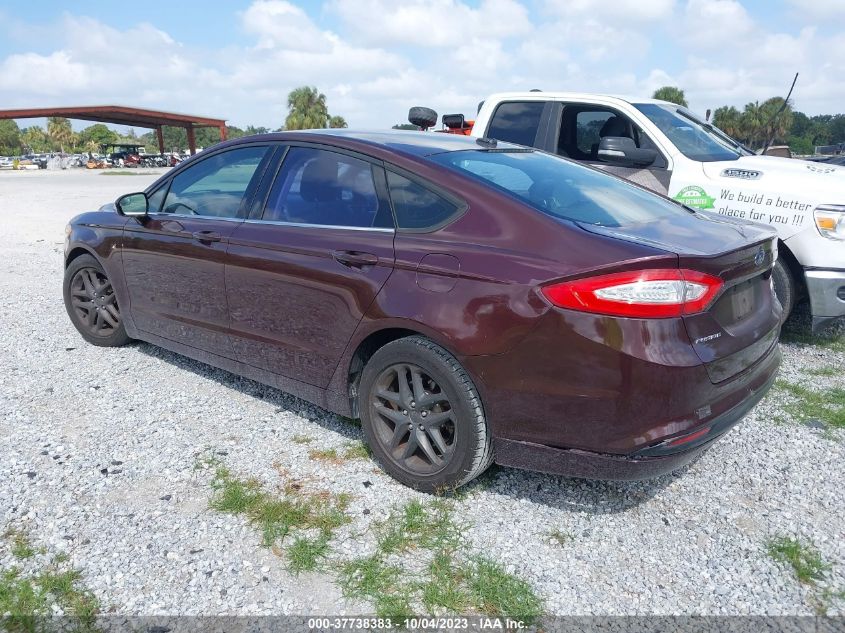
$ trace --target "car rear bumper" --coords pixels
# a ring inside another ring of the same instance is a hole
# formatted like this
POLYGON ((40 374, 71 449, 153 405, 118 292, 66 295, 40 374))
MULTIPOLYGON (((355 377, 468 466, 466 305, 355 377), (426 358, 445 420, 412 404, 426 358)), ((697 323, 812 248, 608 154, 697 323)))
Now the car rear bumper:
POLYGON ((776 376, 774 372, 764 384, 749 393, 748 398, 734 408, 711 420, 702 429, 660 442, 630 455, 612 455, 574 449, 564 449, 516 440, 499 439, 495 441, 495 462, 501 465, 573 477, 607 480, 639 480, 655 478, 678 469, 693 461, 731 428, 743 419, 748 413, 765 395, 774 383, 776 376))
POLYGON ((845 316, 845 270, 807 269, 805 273, 806 284, 811 306, 811 311, 813 318, 813 329, 816 330, 835 318, 845 316))
MULTIPOLYGON (((716 435, 731 417, 741 417, 741 407, 770 384, 781 363, 776 336, 770 338, 770 348, 747 358, 748 364, 723 381, 714 384, 701 359, 695 354, 680 319, 605 319, 589 315, 559 311, 548 319, 506 354, 460 358, 478 386, 494 438, 571 451, 616 456, 622 459, 650 456, 638 454, 664 442, 709 429, 704 435, 716 435)), ((676 450, 687 450, 693 447, 688 443, 676 450)))

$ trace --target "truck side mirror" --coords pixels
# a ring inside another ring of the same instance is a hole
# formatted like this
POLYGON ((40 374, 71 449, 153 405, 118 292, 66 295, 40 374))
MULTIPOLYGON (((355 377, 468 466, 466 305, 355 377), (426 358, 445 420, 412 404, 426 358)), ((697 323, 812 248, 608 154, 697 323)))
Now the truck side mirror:
POLYGON ((657 157, 657 152, 651 149, 637 148, 632 138, 623 137, 605 137, 600 140, 597 152, 597 159, 610 164, 627 167, 646 167, 653 164, 657 157))

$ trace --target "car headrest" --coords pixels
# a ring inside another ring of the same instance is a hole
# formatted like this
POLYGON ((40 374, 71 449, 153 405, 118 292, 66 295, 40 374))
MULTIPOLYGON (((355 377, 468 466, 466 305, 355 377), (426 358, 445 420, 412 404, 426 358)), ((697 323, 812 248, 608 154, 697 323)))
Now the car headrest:
POLYGON ((629 135, 626 122, 621 117, 613 115, 603 125, 600 130, 599 136, 602 138, 609 137, 629 137, 629 135))
POLYGON ((300 186, 300 194, 304 200, 312 202, 323 202, 336 200, 338 196, 337 182, 338 170, 338 162, 330 156, 319 156, 311 160, 303 169, 300 186))

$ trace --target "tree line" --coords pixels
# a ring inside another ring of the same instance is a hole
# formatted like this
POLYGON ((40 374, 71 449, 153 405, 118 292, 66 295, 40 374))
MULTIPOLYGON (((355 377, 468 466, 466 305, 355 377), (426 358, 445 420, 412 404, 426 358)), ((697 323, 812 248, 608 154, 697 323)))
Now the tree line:
MULTIPOLYGON (((0 155, 17 155, 31 152, 36 153, 58 152, 75 153, 99 152, 102 146, 119 143, 131 143, 143 145, 148 152, 159 152, 155 130, 139 135, 131 128, 122 136, 104 124, 98 122, 75 133, 68 118, 52 117, 47 120, 47 129, 37 125, 22 128, 13 120, 0 120, 0 155)), ((344 117, 329 114, 326 96, 315 87, 305 86, 294 89, 289 93, 287 101, 288 111, 284 124, 276 129, 252 125, 242 128, 235 126, 226 126, 227 138, 231 139, 249 135, 264 134, 273 131, 348 127, 344 117)), ((183 127, 163 126, 162 133, 166 151, 188 148, 187 131, 183 127)), ((208 147, 220 141, 219 132, 216 128, 195 128, 195 139, 197 147, 208 147)))
MULTIPOLYGON (((712 114, 711 122, 727 134, 755 150, 762 149, 765 145, 780 144, 788 145, 793 153, 803 155, 814 154, 816 146, 827 145, 845 142, 845 114, 809 116, 793 109, 791 101, 784 106, 784 98, 776 96, 763 101, 748 102, 741 111, 733 106, 722 106, 715 109, 712 114)), ((652 97, 687 107, 684 91, 678 87, 666 86, 655 91, 652 97)))

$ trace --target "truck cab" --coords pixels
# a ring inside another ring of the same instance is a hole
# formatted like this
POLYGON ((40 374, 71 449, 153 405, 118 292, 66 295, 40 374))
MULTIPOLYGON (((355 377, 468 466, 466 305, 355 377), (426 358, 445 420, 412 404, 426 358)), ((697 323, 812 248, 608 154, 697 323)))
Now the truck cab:
POLYGON ((470 135, 528 145, 611 173, 698 210, 768 224, 778 231, 780 256, 773 272, 773 284, 786 316, 799 296, 808 295, 815 329, 845 314, 845 167, 772 156, 759 156, 682 106, 654 99, 639 99, 597 94, 532 91, 494 94, 482 103, 470 135))

